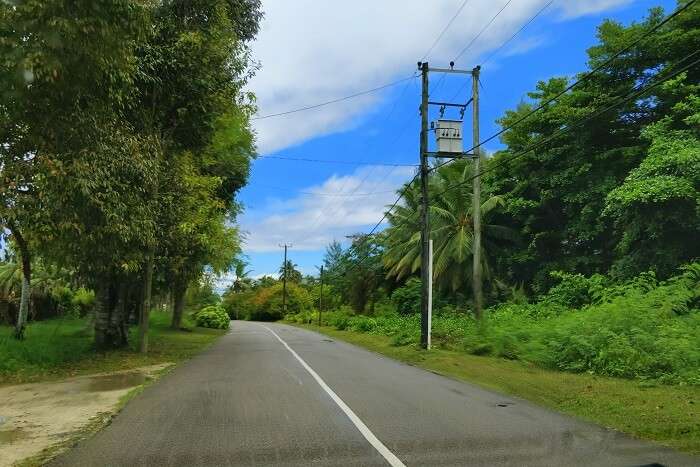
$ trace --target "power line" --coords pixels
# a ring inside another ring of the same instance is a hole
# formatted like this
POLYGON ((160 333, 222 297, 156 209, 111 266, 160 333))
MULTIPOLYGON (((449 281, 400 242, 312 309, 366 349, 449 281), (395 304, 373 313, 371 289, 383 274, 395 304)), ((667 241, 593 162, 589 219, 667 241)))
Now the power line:
MULTIPOLYGON (((313 221, 309 230, 315 229, 319 224, 329 204, 327 202, 318 212, 313 221)), ((397 106, 397 103, 403 95, 411 82, 407 82, 403 89, 398 99, 394 101, 394 104, 382 122, 386 123, 394 112, 397 106)), ((354 194, 376 170, 376 166, 372 166, 367 172, 360 182, 355 187, 351 194, 354 194)), ((392 143, 399 139, 406 125, 410 122, 410 118, 401 130, 401 131, 397 133, 396 137, 392 143)), ((349 177, 344 180, 342 187, 339 191, 340 192, 344 191, 350 179, 349 177)), ((388 177, 389 173, 384 177, 384 179, 388 177)))
MULTIPOLYGON (((668 16, 658 24, 647 31, 634 41, 614 54, 602 63, 567 87, 563 90, 517 120, 513 123, 503 128, 484 140, 479 142, 465 152, 472 153, 482 146, 515 127, 534 114, 544 109, 550 104, 554 102, 580 84, 610 64, 619 57, 647 38, 674 18, 698 1, 699 0, 691 0, 668 16)), ((430 170, 435 170, 451 162, 449 160, 434 167, 430 170)))
POLYGON ((450 20, 445 27, 444 27, 439 35, 432 44, 428 50, 420 60, 423 61, 428 58, 429 55, 442 38, 446 32, 459 15, 466 5, 469 0, 464 0, 458 9, 450 20))
POLYGON ((508 0, 501 8, 491 19, 472 40, 460 52, 454 59, 455 62, 470 48, 489 27, 496 19, 508 6, 513 0, 508 0))
POLYGON ((328 160, 323 159, 301 158, 273 155, 266 155, 258 157, 258 160, 263 159, 271 159, 317 163, 338 164, 360 166, 374 166, 397 167, 416 167, 416 164, 399 164, 381 163, 354 161, 328 160))
POLYGON ((482 61, 481 65, 483 66, 501 50, 527 27, 557 0, 551 0, 546 4, 533 16, 525 23, 511 36, 489 55, 486 59, 482 61))
MULTIPOLYGON (((634 88, 631 92, 620 98, 615 102, 609 106, 595 112, 575 121, 572 124, 558 130, 548 137, 539 141, 510 157, 492 164, 487 168, 467 179, 458 183, 448 187, 435 196, 439 196, 452 189, 469 182, 482 175, 525 155, 539 148, 554 139, 570 131, 584 123, 615 108, 620 104, 634 100, 667 81, 674 78, 695 65, 700 64, 700 58, 693 62, 684 66, 669 76, 646 86, 640 85, 634 88)), ((700 50, 696 50, 674 64, 664 70, 658 74, 664 73, 670 69, 700 53, 700 50)))
POLYGON ((257 184, 257 186, 264 188, 277 190, 289 192, 293 192, 297 194, 312 196, 346 197, 354 197, 371 196, 381 194, 392 193, 397 190, 385 190, 372 192, 360 193, 350 193, 336 192, 332 193, 324 192, 300 191, 296 191, 292 188, 257 184))
MULTIPOLYGON (((492 52, 481 64, 482 67, 492 59, 496 55, 510 42, 532 23, 538 17, 557 0, 550 0, 547 4, 539 10, 525 23, 512 35, 492 52)), ((467 84, 463 84, 455 93, 453 97, 449 100, 453 102, 458 95, 459 95, 466 85, 467 84)))
MULTIPOLYGON (((503 6, 491 19, 468 44, 457 56, 453 61, 456 62, 481 36, 491 25, 495 20, 505 9, 513 0, 508 0, 503 6)), ((440 79, 435 87, 435 91, 440 88, 445 79, 446 75, 442 75, 440 79)), ((449 101, 453 101, 458 94, 459 94, 466 84, 462 84, 451 100, 449 101)), ((535 18, 532 18, 528 23, 532 21, 535 18)))
MULTIPOLYGON (((402 198, 403 198, 413 182, 417 180, 419 172, 416 172, 412 179, 404 185, 404 187, 400 190, 397 198, 390 207, 386 210, 381 218, 367 234, 364 234, 360 242, 364 242, 371 237, 388 216, 391 211, 396 207, 402 198)), ((354 264, 348 269, 337 275, 336 277, 347 274, 355 268, 370 255, 368 254, 354 264)), ((352 245, 347 251, 348 253, 356 245, 352 245)))
MULTIPOLYGON (((637 86, 629 93, 619 98, 610 105, 579 119, 570 125, 558 130, 550 136, 539 141, 522 151, 491 165, 487 168, 467 179, 458 183, 449 186, 435 196, 440 196, 446 192, 470 182, 476 178, 501 166, 509 163, 535 150, 556 138, 574 129, 584 123, 614 108, 623 103, 635 100, 647 92, 659 86, 665 82, 676 77, 685 71, 700 63, 700 59, 698 59, 682 67, 670 75, 662 79, 657 80, 651 84, 637 86)), ((404 186, 397 199, 385 213, 378 223, 367 236, 368 239, 389 214, 398 204, 403 197, 410 186, 417 178, 417 173, 412 180, 404 186)), ((696 50, 669 67, 658 73, 662 74, 700 53, 700 50, 696 50)), ((372 253, 370 252, 358 261, 354 267, 366 259, 372 253)), ((342 271, 345 274, 350 271, 342 271)))
POLYGON ((253 117, 249 120, 260 120, 304 111, 318 108, 347 100, 379 91, 396 85, 414 78, 417 75, 414 73, 413 75, 378 87, 359 92, 349 95, 331 100, 316 104, 302 107, 282 112, 264 115, 263 116, 253 117))

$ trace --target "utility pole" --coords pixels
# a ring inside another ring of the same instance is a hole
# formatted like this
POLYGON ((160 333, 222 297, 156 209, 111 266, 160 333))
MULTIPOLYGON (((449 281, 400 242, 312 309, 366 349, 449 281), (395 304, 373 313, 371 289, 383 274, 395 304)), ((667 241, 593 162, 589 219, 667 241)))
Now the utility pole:
POLYGON ((287 294, 287 252, 288 248, 292 246, 291 244, 286 244, 286 243, 279 246, 284 248, 283 276, 283 296, 282 309, 283 315, 286 315, 287 308, 286 304, 287 294))
POLYGON ((421 347, 428 348, 428 338, 429 288, 429 239, 430 231, 428 211, 429 207, 428 190, 428 179, 429 175, 428 160, 428 132, 429 66, 427 62, 419 63, 422 77, 421 121, 420 150, 421 207, 420 217, 421 223, 421 286, 422 290, 421 297, 421 347))
POLYGON ((480 174, 481 148, 476 146, 480 145, 479 122, 479 84, 480 66, 476 66, 472 71, 472 83, 473 135, 474 157, 473 202, 473 232, 474 236, 473 249, 473 280, 474 310, 476 319, 481 319, 483 306, 481 244, 482 240, 481 215, 481 179, 480 174))
POLYGON ((428 276, 429 280, 428 297, 428 327, 427 346, 427 350, 431 349, 432 316, 432 307, 433 285, 433 239, 429 239, 429 271, 428 276))
MULTIPOLYGON (((432 259, 429 218, 429 204, 428 181, 430 169, 428 163, 428 157, 458 159, 470 155, 475 157, 475 173, 479 173, 479 151, 469 155, 463 151, 462 138, 462 121, 466 108, 470 103, 474 102, 474 145, 479 144, 479 111, 478 106, 479 76, 480 66, 475 67, 471 70, 455 69, 454 62, 450 62, 450 68, 430 68, 428 62, 417 62, 422 76, 422 97, 420 110, 421 118, 420 153, 421 203, 420 211, 421 233, 421 346, 426 349, 430 347, 431 308, 432 296, 432 259), (429 72, 450 74, 473 75, 472 98, 465 103, 439 102, 429 101, 429 72), (430 126, 436 131, 437 152, 430 152, 428 148, 428 111, 430 105, 440 106, 440 119, 437 126, 430 126), (446 120, 442 118, 447 107, 460 109, 460 120, 446 120)), ((474 229, 475 233, 474 244, 474 274, 475 308, 477 317, 481 316, 482 301, 481 286, 481 254, 480 181, 477 177, 474 183, 474 229)))
POLYGON ((320 286, 319 303, 319 307, 318 326, 320 327, 322 323, 322 319, 321 316, 323 308, 323 277, 324 267, 323 264, 320 268, 320 286))

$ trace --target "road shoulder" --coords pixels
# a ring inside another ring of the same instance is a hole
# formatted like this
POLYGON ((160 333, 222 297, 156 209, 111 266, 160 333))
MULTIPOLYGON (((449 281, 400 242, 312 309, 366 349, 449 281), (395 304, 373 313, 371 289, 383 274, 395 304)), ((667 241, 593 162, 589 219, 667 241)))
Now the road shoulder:
POLYGON ((474 356, 460 352, 438 349, 425 352, 411 346, 393 346, 388 337, 337 330, 333 328, 286 323, 290 325, 318 332, 417 367, 445 376, 524 399, 550 409, 629 434, 636 438, 648 440, 691 454, 700 454, 700 401, 697 388, 678 386, 648 386, 640 382, 582 374, 575 374, 544 370, 518 362, 495 358, 474 356))

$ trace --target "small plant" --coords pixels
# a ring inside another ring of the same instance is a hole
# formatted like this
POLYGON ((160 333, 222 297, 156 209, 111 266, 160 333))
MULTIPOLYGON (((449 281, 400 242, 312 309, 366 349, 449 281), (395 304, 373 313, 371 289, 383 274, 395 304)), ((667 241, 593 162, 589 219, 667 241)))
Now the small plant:
POLYGON ((197 326, 202 327, 216 329, 229 329, 230 319, 228 313, 220 306, 216 305, 212 305, 203 308, 193 314, 193 318, 197 326))

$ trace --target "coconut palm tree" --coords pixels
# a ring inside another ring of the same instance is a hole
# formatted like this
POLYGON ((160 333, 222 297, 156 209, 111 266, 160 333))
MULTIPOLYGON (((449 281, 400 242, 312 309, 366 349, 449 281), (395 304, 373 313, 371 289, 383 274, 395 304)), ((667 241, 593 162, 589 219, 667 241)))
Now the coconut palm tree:
MULTIPOLYGON (((431 237, 434 243, 433 273, 436 285, 441 288, 449 288, 455 291, 471 283, 473 250, 472 191, 472 164, 467 161, 458 161, 441 168, 431 174, 429 182, 430 207, 429 212, 431 237)), ((405 201, 387 216, 391 225, 385 232, 386 249, 383 260, 389 277, 403 279, 419 271, 421 264, 420 221, 420 187, 416 184, 406 190, 405 201)), ((487 252, 494 248, 494 242, 500 240, 516 241, 517 235, 514 230, 489 222, 497 208, 505 204, 499 196, 488 196, 481 204, 482 226, 482 266, 485 278, 490 278, 489 258, 487 252)))
POLYGON ((295 283, 300 283, 303 277, 302 273, 296 269, 299 266, 290 260, 287 260, 286 264, 284 263, 280 266, 279 270, 280 280, 286 275, 288 281, 295 283))

